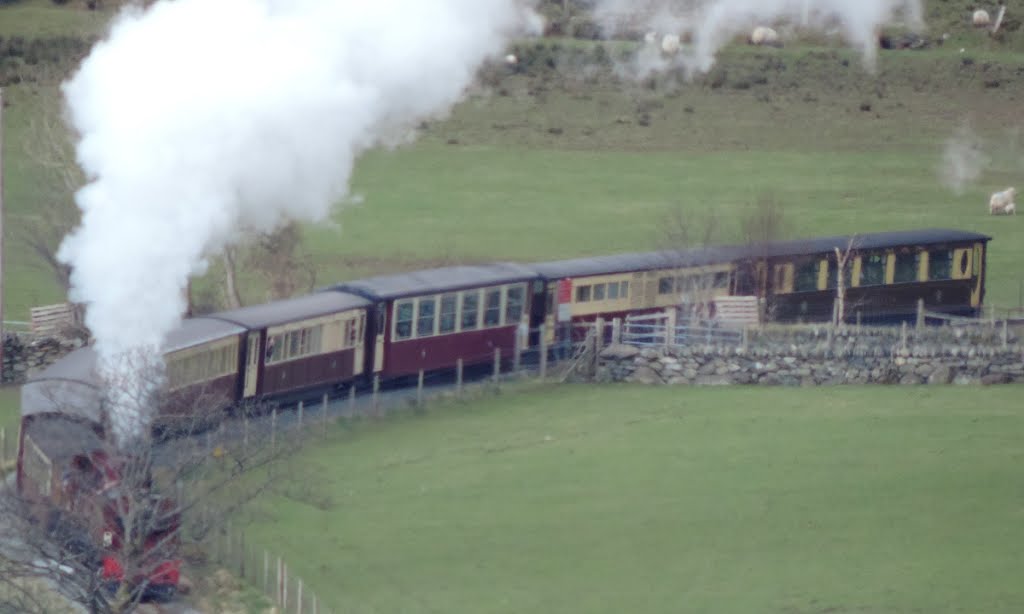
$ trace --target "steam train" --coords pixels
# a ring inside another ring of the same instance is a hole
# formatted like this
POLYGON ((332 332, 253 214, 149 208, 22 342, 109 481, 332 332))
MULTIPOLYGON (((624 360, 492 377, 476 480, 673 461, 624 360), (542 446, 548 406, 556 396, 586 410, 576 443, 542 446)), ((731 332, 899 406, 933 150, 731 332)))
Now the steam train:
MULTIPOLYGON (((374 379, 395 380, 418 373, 491 362, 497 352, 505 364, 519 346, 536 344, 542 334, 549 347, 567 339, 574 323, 675 309, 681 302, 698 300, 711 306, 725 296, 757 296, 771 319, 782 322, 830 320, 841 271, 848 317, 871 323, 914 319, 920 299, 929 311, 962 316, 979 316, 984 298, 988 236, 962 230, 930 229, 815 238, 745 245, 602 256, 529 264, 500 263, 449 267, 369 278, 335 285, 304 296, 186 319, 163 345, 169 399, 204 394, 203 410, 214 421, 227 409, 247 401, 309 398, 374 379)), ((86 424, 101 437, 106 426, 93 349, 86 347, 69 354, 31 379, 22 389, 22 424, 18 463, 18 488, 44 498, 51 492, 39 486, 53 480, 58 461, 45 457, 41 433, 59 425, 86 424)), ((181 418, 166 412, 157 416, 156 426, 181 418)))

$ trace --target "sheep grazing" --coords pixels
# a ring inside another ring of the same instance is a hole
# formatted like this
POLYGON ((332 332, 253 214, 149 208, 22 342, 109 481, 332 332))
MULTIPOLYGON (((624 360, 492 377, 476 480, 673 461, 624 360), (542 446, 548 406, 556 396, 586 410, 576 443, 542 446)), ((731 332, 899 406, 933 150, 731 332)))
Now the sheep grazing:
POLYGON ((673 55, 679 52, 681 48, 680 36, 673 34, 667 34, 662 38, 661 45, 662 51, 666 54, 673 55))
POLYGON ((657 44, 657 32, 649 31, 644 34, 644 41, 647 46, 652 46, 657 44))
POLYGON ((748 42, 753 45, 772 46, 781 47, 779 36, 775 29, 765 26, 759 26, 754 28, 749 37, 748 42))
POLYGON ((990 198, 989 209, 991 215, 1002 214, 1010 215, 1015 213, 1015 205, 1014 200, 1016 193, 1015 188, 1011 187, 999 192, 993 193, 990 198))
POLYGON ((972 18, 972 22, 975 27, 989 27, 991 20, 989 13, 981 8, 973 12, 972 18))

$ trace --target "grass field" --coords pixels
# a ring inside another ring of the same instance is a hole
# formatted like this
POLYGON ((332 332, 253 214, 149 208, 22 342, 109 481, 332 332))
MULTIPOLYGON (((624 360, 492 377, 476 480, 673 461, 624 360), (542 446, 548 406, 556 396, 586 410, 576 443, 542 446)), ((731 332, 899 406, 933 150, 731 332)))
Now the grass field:
POLYGON ((738 389, 566 386, 504 396, 469 405, 438 409, 430 415, 338 428, 327 444, 308 448, 276 497, 262 501, 248 539, 283 554, 293 569, 336 612, 930 612, 1012 612, 1024 609, 1024 590, 1016 573, 1024 559, 1018 545, 1024 537, 1024 498, 1018 471, 1024 452, 1018 437, 1024 424, 1019 387, 919 388, 738 389))

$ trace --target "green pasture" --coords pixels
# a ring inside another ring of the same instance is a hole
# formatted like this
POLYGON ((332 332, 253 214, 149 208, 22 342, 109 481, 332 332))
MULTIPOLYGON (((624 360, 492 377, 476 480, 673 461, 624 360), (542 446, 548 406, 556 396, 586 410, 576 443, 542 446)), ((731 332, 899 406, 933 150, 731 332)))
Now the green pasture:
POLYGON ((328 607, 341 612, 930 612, 1008 613, 1024 609, 1024 588, 1019 581, 1024 502, 1018 471, 1024 454, 1019 435, 1024 424, 1019 387, 659 388, 620 385, 551 387, 435 409, 427 414, 337 427, 324 443, 312 443, 253 513, 246 543, 280 553, 328 607))

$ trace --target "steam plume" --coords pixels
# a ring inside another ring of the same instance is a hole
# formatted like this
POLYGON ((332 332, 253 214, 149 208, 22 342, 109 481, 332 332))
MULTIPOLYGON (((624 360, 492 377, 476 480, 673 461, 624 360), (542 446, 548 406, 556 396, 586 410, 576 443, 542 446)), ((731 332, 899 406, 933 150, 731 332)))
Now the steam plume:
POLYGON ((946 141, 941 165, 939 171, 940 179, 944 185, 958 195, 962 195, 967 185, 977 180, 990 160, 983 150, 983 144, 980 138, 974 133, 969 124, 965 123, 946 141))
POLYGON ((693 46, 671 61, 650 61, 646 67, 657 70, 665 65, 682 66, 689 73, 708 71, 713 66, 717 52, 737 36, 748 34, 754 26, 780 24, 828 32, 835 31, 861 51, 866 68, 873 71, 877 55, 877 32, 880 27, 894 20, 901 20, 913 28, 923 28, 923 0, 598 0, 597 16, 608 27, 614 27, 622 15, 640 15, 643 27, 664 33, 689 35, 693 46))
MULTIPOLYGON (((183 293, 189 275, 203 271, 206 257, 221 251, 241 225, 266 231, 286 218, 321 220, 346 193, 354 158, 365 149, 405 133, 419 119, 444 112, 457 101, 483 59, 504 49, 506 39, 533 16, 511 0, 162 0, 145 11, 134 9, 122 13, 64 88, 71 124, 80 136, 76 155, 90 182, 75 197, 83 213, 81 226, 60 246, 60 260, 73 265, 73 299, 87 303, 87 323, 95 337, 102 370, 124 371, 122 357, 143 349, 152 352, 179 321, 186 306, 183 293)), ((112 409, 113 429, 121 440, 141 434, 135 410, 126 403, 112 409)))

